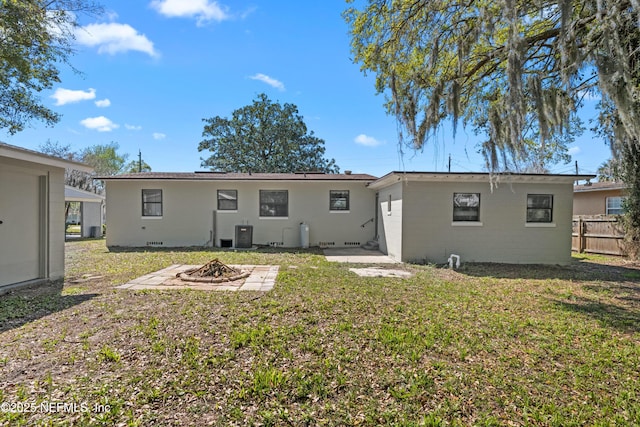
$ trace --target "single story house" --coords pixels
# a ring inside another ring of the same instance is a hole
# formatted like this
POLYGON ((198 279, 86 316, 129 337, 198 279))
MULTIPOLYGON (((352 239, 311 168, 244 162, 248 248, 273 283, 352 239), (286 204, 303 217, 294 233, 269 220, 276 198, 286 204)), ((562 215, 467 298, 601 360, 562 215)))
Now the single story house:
POLYGON ((369 188, 377 192, 379 241, 381 250, 397 260, 443 263, 454 253, 464 261, 473 262, 525 263, 532 264, 567 264, 571 258, 572 209, 572 186, 577 177, 573 175, 527 174, 449 173, 417 172, 391 172, 370 184, 369 188))
POLYGON ((339 247, 359 246, 374 237, 375 193, 366 186, 376 178, 363 174, 290 173, 286 174, 198 172, 190 173, 163 173, 149 172, 102 177, 106 184, 106 219, 107 227, 106 240, 107 246, 130 246, 134 247, 155 246, 163 247, 190 246, 241 247, 255 244, 288 247, 311 246, 339 247), (299 232, 303 227, 309 235, 299 232))
POLYGON ((615 215, 623 213, 623 202, 625 197, 627 186, 621 182, 593 182, 588 181, 584 184, 574 186, 573 202, 573 215, 615 215))
POLYGON ((65 229, 64 210, 65 206, 64 185, 65 167, 92 173, 92 169, 85 165, 68 161, 0 142, 0 293, 17 286, 28 285, 62 278, 64 274, 64 257, 65 229))
POLYGON ((65 203, 80 203, 79 217, 74 219, 73 223, 77 222, 81 225, 80 230, 80 237, 97 237, 102 235, 102 231, 104 220, 105 196, 65 185, 65 203))
POLYGON ((372 239, 377 240, 383 252, 400 261, 446 262, 452 253, 459 255, 463 262, 486 262, 562 264, 570 261, 573 197, 573 182, 577 179, 590 179, 594 176, 523 174, 392 172, 380 178, 364 174, 329 174, 307 173, 283 174, 205 172, 183 173, 163 173, 150 172, 98 178, 107 182, 107 246, 187 246, 246 247, 254 244, 289 247, 309 246, 332 247, 359 246, 372 239))

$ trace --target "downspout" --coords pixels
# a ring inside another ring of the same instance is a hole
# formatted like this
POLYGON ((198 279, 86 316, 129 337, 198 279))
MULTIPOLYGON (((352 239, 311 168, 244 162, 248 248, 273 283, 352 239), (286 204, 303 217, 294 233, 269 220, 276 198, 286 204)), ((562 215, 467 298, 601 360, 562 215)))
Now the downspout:
POLYGON ((217 218, 217 211, 213 209, 212 214, 212 222, 211 243, 211 248, 216 247, 216 238, 217 218))
POLYGON ((374 218, 375 216, 374 227, 374 240, 376 240, 377 241, 379 237, 378 232, 378 221, 379 217, 378 213, 379 209, 379 192, 376 191, 375 196, 375 211, 374 218))

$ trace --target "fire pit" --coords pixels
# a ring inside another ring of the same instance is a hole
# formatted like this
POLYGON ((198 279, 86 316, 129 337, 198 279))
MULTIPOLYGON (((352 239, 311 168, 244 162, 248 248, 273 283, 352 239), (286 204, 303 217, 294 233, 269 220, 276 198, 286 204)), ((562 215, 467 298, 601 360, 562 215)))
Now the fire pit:
POLYGON ((234 281, 248 277, 251 272, 245 272, 229 266, 221 262, 216 258, 203 265, 202 267, 191 269, 181 273, 176 274, 176 277, 184 281, 194 282, 217 283, 234 281))

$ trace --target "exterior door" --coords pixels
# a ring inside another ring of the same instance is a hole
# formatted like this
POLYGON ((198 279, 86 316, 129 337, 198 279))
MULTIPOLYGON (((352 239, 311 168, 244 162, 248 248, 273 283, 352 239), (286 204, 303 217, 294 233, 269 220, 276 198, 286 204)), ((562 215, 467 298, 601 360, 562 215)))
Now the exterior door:
POLYGON ((40 278, 40 221, 40 181, 38 176, 5 166, 0 164, 0 286, 36 279, 40 278))

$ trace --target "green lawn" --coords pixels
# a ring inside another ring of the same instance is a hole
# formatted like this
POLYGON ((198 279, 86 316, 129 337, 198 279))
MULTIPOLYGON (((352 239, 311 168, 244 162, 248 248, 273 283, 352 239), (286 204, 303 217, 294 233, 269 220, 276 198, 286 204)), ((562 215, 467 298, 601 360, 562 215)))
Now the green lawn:
POLYGON ((81 226, 79 225, 68 224, 66 227, 66 233, 69 234, 80 234, 81 232, 81 226))
POLYGON ((275 425, 428 425, 513 425, 578 426, 640 425, 640 270, 637 265, 612 258, 580 256, 568 267, 465 265, 457 272, 430 266, 404 266, 416 274, 412 279, 362 278, 348 271, 349 266, 326 262, 320 252, 146 251, 107 251, 102 240, 67 242, 67 279, 62 291, 45 294, 30 292, 0 297, 0 403, 0 424, 9 425, 275 425), (115 285, 175 263, 200 264, 216 257, 227 263, 281 265, 275 288, 270 293, 177 291, 126 291, 112 289, 115 285), (10 412, 21 404, 38 405, 42 403, 76 404, 77 408, 57 406, 56 411, 10 412), (95 276, 75 284, 70 280, 95 276))

